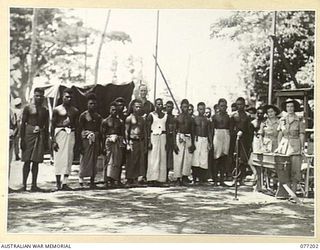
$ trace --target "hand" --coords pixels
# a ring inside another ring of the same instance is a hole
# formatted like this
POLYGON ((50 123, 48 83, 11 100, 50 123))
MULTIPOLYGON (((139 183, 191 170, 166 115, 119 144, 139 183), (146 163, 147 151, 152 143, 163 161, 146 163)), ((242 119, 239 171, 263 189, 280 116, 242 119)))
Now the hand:
POLYGON ((55 142, 53 142, 52 145, 53 150, 56 152, 58 152, 59 148, 59 145, 55 142))
POLYGON ((211 142, 210 144, 209 142, 207 148, 209 152, 212 148, 211 142))
POLYGON ((21 139, 20 143, 20 147, 22 151, 24 151, 26 146, 25 145, 25 141, 21 139))
POLYGON ((193 145, 191 145, 188 149, 189 153, 193 153, 195 151, 196 147, 193 145))
POLYGON ((152 150, 153 146, 151 142, 149 142, 148 145, 148 150, 152 150))
POLYGON ((177 145, 175 143, 174 147, 174 151, 176 155, 177 154, 179 153, 179 149, 177 145))
POLYGON ((126 146, 127 150, 128 151, 132 151, 132 147, 130 143, 126 145, 127 147, 126 146))
POLYGON ((102 150, 102 154, 106 156, 107 152, 106 148, 103 148, 102 150))

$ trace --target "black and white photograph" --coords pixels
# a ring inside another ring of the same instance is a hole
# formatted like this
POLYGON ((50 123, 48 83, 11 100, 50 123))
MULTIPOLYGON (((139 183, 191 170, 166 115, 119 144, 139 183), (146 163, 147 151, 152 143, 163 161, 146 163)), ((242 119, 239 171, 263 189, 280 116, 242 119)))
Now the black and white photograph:
POLYGON ((315 237, 315 170, 314 166, 315 110, 315 55, 316 11, 298 9, 264 10, 182 9, 54 8, 10 6, 8 10, 9 76, 8 138, 7 142, 6 232, 11 235, 21 234, 178 235, 234 236, 315 237))

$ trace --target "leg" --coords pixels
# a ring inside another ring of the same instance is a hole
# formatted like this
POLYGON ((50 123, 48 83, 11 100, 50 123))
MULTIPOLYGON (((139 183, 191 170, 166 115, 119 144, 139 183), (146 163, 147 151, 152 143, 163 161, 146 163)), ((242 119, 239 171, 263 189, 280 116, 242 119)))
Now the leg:
POLYGON ((90 188, 95 188, 96 187, 95 184, 95 176, 92 176, 90 179, 90 188))
POLYGON ((62 189, 61 188, 61 175, 56 175, 56 185, 58 190, 62 189))
POLYGON ((207 181, 208 170, 206 169, 199 168, 199 178, 201 183, 206 183, 207 181))
POLYGON ((16 136, 14 139, 14 144, 15 158, 17 161, 20 160, 19 153, 19 136, 16 136))
POLYGON ((79 177, 79 183, 80 187, 83 187, 84 183, 84 178, 83 177, 79 177))
POLYGON ((192 166, 192 178, 194 183, 198 182, 197 181, 198 174, 197 173, 197 168, 194 166, 192 166))
POLYGON ((190 183, 188 176, 183 175, 182 178, 182 184, 185 184, 186 185, 190 183))
POLYGON ((38 172, 39 166, 38 168, 38 163, 34 162, 33 161, 32 168, 32 188, 37 188, 37 182, 38 172))
POLYGON ((68 190, 66 191, 72 190, 67 184, 68 176, 70 175, 66 174, 65 174, 62 181, 62 186, 61 190, 68 190))
POLYGON ((297 190, 297 186, 301 179, 301 168, 302 160, 300 155, 296 156, 296 155, 292 156, 291 157, 291 179, 290 177, 291 184, 291 188, 293 192, 296 192, 297 190))
POLYGON ((23 166, 23 190, 26 190, 27 186, 27 181, 30 170, 30 163, 31 163, 30 161, 26 161, 23 166))
POLYGON ((220 172, 219 170, 220 174, 220 186, 225 186, 224 179, 227 162, 227 156, 222 156, 220 159, 220 166, 219 168, 220 172))
POLYGON ((219 159, 213 159, 212 170, 212 178, 213 176, 214 185, 217 185, 218 179, 218 167, 220 164, 219 159))

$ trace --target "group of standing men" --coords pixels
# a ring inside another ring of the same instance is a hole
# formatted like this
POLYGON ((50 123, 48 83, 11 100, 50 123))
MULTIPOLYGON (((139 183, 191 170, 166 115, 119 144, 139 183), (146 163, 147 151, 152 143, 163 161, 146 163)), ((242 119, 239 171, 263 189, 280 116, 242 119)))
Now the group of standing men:
POLYGON ((87 94, 87 110, 80 114, 77 108, 71 105, 72 93, 71 89, 67 89, 63 92, 62 104, 54 108, 51 123, 51 130, 49 134, 49 111, 43 106, 44 96, 43 89, 34 89, 34 101, 23 108, 20 134, 23 166, 23 190, 27 190, 27 181, 32 163, 32 182, 31 191, 38 191, 42 190, 37 186, 38 166, 43 160, 44 153, 49 147, 48 142, 51 141, 51 147, 53 151, 57 190, 69 190, 68 181, 74 156, 74 147, 76 143, 79 147, 81 155, 79 177, 79 186, 84 187, 84 178, 90 177, 90 187, 95 188, 95 178, 97 171, 97 160, 99 155, 104 154, 104 168, 103 172, 105 187, 123 185, 121 181, 122 166, 125 166, 126 185, 131 186, 148 183, 153 186, 168 182, 168 172, 172 169, 177 185, 188 185, 191 181, 191 176, 194 183, 205 182, 211 177, 217 186, 218 182, 218 175, 220 185, 225 186, 224 178, 233 166, 232 160, 235 150, 235 141, 238 140, 240 145, 237 151, 239 159, 241 174, 239 178, 240 183, 246 175, 250 151, 252 144, 252 125, 250 117, 245 110, 245 100, 240 96, 236 101, 236 110, 231 115, 227 115, 227 101, 221 97, 216 105, 217 110, 213 116, 209 115, 205 103, 201 102, 197 104, 198 115, 194 116, 189 111, 190 104, 186 98, 181 101, 181 113, 175 117, 172 113, 173 109, 173 102, 169 101, 164 106, 161 98, 156 99, 154 105, 147 99, 147 88, 144 84, 138 88, 140 92, 139 99, 132 100, 128 108, 128 113, 124 112, 125 106, 125 100, 120 97, 114 100, 109 106, 109 116, 104 119, 97 113, 97 99, 93 93, 87 94))

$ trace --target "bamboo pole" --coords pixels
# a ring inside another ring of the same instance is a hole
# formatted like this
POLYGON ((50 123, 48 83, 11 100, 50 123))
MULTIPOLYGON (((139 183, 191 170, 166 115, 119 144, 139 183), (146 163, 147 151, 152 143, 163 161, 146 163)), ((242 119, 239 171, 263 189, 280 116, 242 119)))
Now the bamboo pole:
POLYGON ((157 84, 157 62, 156 64, 158 57, 158 44, 159 28, 159 10, 157 10, 157 23, 156 34, 156 38, 155 55, 155 66, 154 83, 154 102, 156 98, 156 93, 157 87, 156 82, 157 84))
MULTIPOLYGON (((269 80, 268 97, 268 104, 272 104, 272 97, 273 79, 273 75, 274 57, 274 47, 275 43, 274 39, 271 39, 270 56, 270 61, 269 76, 269 80)), ((272 27, 272 36, 276 37, 276 11, 273 12, 272 27)))
POLYGON ((153 55, 154 58, 157 66, 162 77, 166 85, 172 99, 179 113, 180 113, 180 110, 178 105, 169 86, 165 77, 159 65, 157 60, 156 59, 155 55, 153 55))
POLYGON ((107 18, 106 21, 103 32, 101 38, 101 39, 98 50, 97 55, 95 67, 94 83, 96 86, 98 78, 99 64, 102 48, 104 41, 104 40, 110 17, 111 10, 108 10, 107 18))
POLYGON ((191 58, 189 53, 187 65, 186 79, 185 82, 185 98, 189 97, 188 96, 187 93, 188 95, 188 90, 189 76, 190 60, 191 58))

